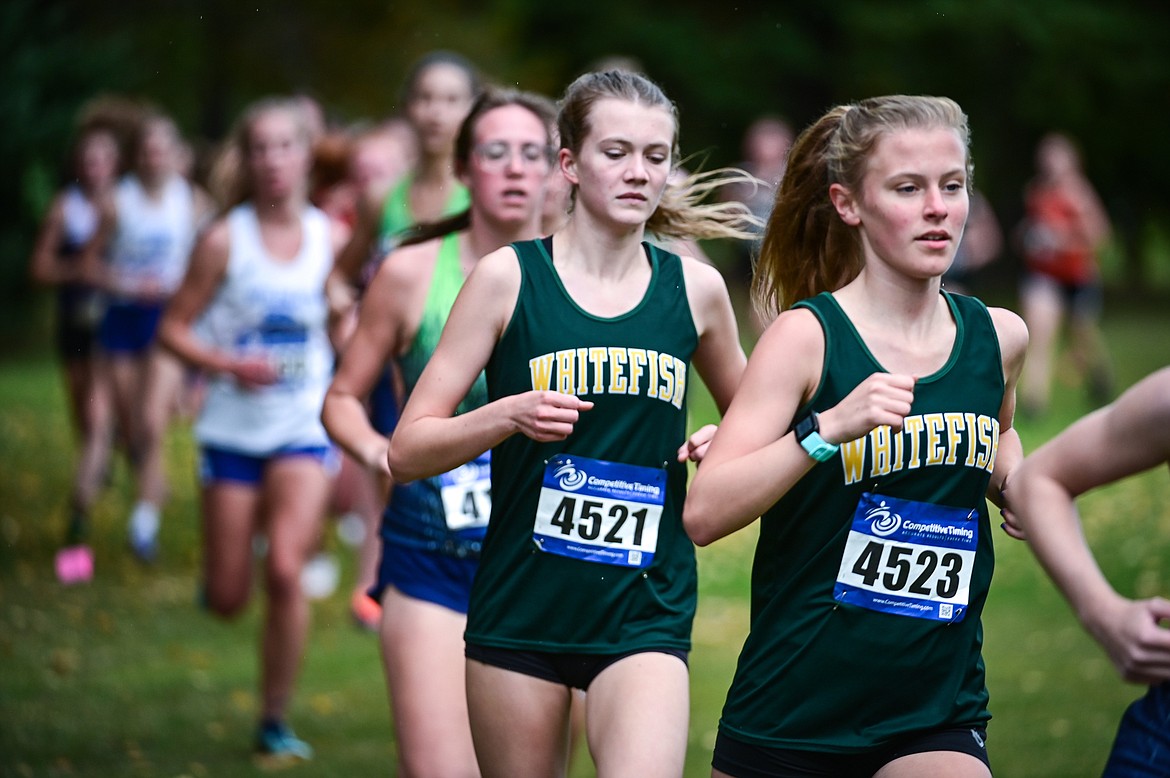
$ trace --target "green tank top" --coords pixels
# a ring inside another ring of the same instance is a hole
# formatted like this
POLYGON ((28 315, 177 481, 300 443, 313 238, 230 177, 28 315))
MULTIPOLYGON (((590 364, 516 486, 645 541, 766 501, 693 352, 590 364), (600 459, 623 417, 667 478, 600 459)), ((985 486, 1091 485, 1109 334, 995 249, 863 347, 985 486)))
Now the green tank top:
MULTIPOLYGON (((487 501, 480 499, 481 490, 486 491, 488 468, 487 460, 477 461, 446 474, 393 485, 393 492, 384 512, 381 533, 384 542, 466 559, 478 558, 485 529, 483 520, 488 514, 487 501)), ((442 237, 416 334, 407 352, 396 360, 402 374, 407 398, 413 392, 418 380, 438 341, 446 320, 464 280, 460 259, 459 233, 453 233, 442 237)), ((482 372, 456 411, 462 413, 485 404, 487 397, 486 382, 482 372)))
MULTIPOLYGON (((442 237, 430 285, 417 331, 408 351, 399 358, 397 362, 403 376, 406 397, 410 396, 422 372, 433 353, 453 304, 465 280, 460 263, 459 233, 452 233, 442 237)), ((461 413, 485 404, 487 397, 485 377, 481 373, 457 411, 461 413)))
POLYGON ((688 303, 680 257, 643 243, 653 274, 643 299, 633 310, 611 319, 594 316, 577 306, 562 285, 551 256, 551 239, 513 244, 523 277, 514 313, 486 368, 490 401, 539 388, 572 393, 595 403, 564 442, 539 443, 516 433, 492 451, 492 514, 471 596, 466 641, 492 647, 558 652, 608 654, 654 647, 688 650, 696 599, 695 552, 680 523, 687 468, 676 461, 676 451, 686 438, 686 395, 691 357, 699 341, 688 303))
MULTIPOLYGON (((411 213, 409 203, 409 191, 414 179, 412 174, 407 174, 392 188, 386 199, 379 228, 379 240, 388 250, 397 242, 397 238, 406 230, 417 223, 415 216, 411 213)), ((441 214, 442 218, 456 215, 470 207, 470 195, 466 187, 458 183, 450 193, 441 214)))
MULTIPOLYGON (((901 434, 882 427, 841 447, 840 455, 817 465, 762 517, 752 574, 751 630, 742 651, 719 726, 737 740, 773 747, 847 753, 866 750, 914 732, 948 726, 980 725, 989 718, 983 658, 981 615, 995 564, 985 495, 997 448, 1004 379, 997 335, 986 307, 973 298, 944 293, 958 328, 950 359, 937 373, 917 380, 912 408, 901 434), (960 593, 968 585, 966 603, 929 604, 931 600, 960 593), (882 591, 875 593, 860 588, 860 580, 882 591), (939 618, 916 617, 908 613, 935 613, 939 618), (875 496, 863 505, 863 492, 875 496)), ((815 313, 825 333, 825 357, 821 385, 802 411, 830 409, 873 372, 883 370, 833 297, 826 293, 797 304, 815 313)))

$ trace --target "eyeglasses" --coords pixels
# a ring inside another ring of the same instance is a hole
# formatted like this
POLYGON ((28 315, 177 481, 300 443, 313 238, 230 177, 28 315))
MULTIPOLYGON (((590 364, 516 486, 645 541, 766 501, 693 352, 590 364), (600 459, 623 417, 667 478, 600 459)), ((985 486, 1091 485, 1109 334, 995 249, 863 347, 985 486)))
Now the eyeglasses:
POLYGON ((541 163, 551 164, 553 156, 553 150, 551 146, 533 143, 527 143, 514 147, 502 141, 477 145, 473 150, 485 169, 499 170, 510 164, 514 155, 518 154, 519 164, 524 167, 534 166, 541 163))

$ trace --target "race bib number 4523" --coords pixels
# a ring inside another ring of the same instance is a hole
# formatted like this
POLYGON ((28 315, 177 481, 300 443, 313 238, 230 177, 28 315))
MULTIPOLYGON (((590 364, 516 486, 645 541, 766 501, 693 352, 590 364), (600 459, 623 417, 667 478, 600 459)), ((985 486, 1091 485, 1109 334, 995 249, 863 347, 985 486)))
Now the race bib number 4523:
POLYGON ((532 536, 538 548, 546 552, 587 561, 637 568, 650 566, 655 552, 666 489, 666 470, 595 460, 579 456, 557 455, 546 463, 532 536))
POLYGON ((865 493, 859 502, 846 544, 833 594, 837 601, 892 614, 950 622, 960 621, 966 616, 978 541, 978 515, 976 511, 865 493))

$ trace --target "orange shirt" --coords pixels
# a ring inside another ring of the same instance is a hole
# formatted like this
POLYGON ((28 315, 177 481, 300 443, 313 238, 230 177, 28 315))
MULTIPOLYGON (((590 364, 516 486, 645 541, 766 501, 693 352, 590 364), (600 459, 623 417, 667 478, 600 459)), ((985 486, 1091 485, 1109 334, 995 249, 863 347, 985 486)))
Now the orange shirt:
POLYGON ((1059 187, 1049 186, 1037 186, 1030 191, 1026 203, 1029 225, 1025 238, 1025 263, 1029 270, 1066 283, 1082 284, 1096 279, 1097 269, 1094 249, 1086 235, 1082 214, 1075 200, 1059 187))

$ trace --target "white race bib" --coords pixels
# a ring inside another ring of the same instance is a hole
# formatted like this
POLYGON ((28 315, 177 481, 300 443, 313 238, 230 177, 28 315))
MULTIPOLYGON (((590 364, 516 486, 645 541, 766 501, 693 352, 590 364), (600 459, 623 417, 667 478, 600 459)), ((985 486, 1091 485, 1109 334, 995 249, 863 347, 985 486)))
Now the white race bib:
POLYGON ((278 386, 287 389, 299 388, 304 385, 308 374, 308 330, 304 325, 285 316, 268 315, 259 327, 240 336, 237 341, 237 349, 242 355, 261 356, 268 361, 278 376, 278 386))
POLYGON ((581 560, 627 567, 646 567, 651 564, 656 548, 666 489, 666 470, 595 460, 579 456, 557 455, 546 464, 534 525, 533 540, 542 551, 581 560))
POLYGON ((491 506, 490 450, 472 461, 439 476, 440 488, 447 527, 452 531, 466 530, 486 527, 489 521, 491 506))
POLYGON ((975 510, 949 507, 866 493, 859 502, 846 544, 833 594, 837 601, 892 614, 950 622, 961 621, 966 614, 978 540, 978 515, 975 510))

